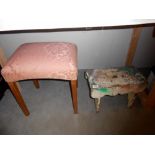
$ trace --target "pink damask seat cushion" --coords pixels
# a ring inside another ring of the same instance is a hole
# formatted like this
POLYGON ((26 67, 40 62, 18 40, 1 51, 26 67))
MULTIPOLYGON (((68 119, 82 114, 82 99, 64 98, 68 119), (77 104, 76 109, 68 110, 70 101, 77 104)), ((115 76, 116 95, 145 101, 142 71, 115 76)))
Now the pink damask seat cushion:
POLYGON ((9 59, 5 65, 2 70, 2 74, 6 81, 9 82, 13 82, 21 80, 32 79, 57 79, 72 80, 76 80, 77 78, 78 71, 77 70, 77 46, 71 43, 57 42, 42 42, 40 43, 26 43, 22 45, 18 48, 17 49, 9 59))

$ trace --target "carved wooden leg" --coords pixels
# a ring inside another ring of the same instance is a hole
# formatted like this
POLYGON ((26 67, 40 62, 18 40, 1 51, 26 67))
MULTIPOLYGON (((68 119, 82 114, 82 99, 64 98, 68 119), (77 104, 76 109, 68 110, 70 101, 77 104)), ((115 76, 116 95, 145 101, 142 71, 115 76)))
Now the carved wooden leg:
POLYGON ((78 113, 78 107, 77 94, 77 80, 71 80, 71 87, 72 99, 74 111, 74 113, 78 113))
POLYGON ((33 82, 36 88, 40 88, 39 81, 40 80, 33 80, 33 82))
POLYGON ((100 108, 100 98, 95 98, 96 111, 97 112, 99 112, 100 108))
POLYGON ((129 108, 132 107, 133 104, 136 96, 134 93, 129 93, 128 96, 128 106, 129 108))
POLYGON ((16 83, 14 82, 9 82, 8 84, 17 102, 24 114, 27 116, 30 114, 28 109, 24 101, 20 92, 16 83))

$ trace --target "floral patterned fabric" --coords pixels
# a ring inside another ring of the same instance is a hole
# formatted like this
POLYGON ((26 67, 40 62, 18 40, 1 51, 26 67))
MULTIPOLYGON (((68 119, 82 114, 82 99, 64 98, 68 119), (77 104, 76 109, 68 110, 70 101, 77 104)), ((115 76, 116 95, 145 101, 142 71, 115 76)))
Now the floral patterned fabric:
POLYGON ((40 43, 26 43, 20 46, 13 54, 9 59, 5 65, 2 70, 2 74, 4 78, 7 82, 13 82, 21 80, 32 79, 55 79, 72 80, 76 80, 77 78, 78 71, 77 66, 77 46, 71 43, 59 42, 42 42, 40 43))

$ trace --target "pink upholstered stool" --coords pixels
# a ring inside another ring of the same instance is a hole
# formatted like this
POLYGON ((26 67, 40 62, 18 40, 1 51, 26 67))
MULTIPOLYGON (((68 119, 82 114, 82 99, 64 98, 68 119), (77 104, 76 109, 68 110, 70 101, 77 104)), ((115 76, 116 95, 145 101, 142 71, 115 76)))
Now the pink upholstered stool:
POLYGON ((40 43, 26 43, 20 46, 13 54, 3 66, 2 73, 2 75, 9 86, 18 103, 25 115, 29 115, 29 112, 23 99, 16 83, 18 81, 22 80, 33 79, 34 83, 37 88, 39 88, 39 83, 37 79, 54 79, 69 80, 71 83, 71 88, 73 103, 74 112, 76 113, 78 112, 77 99, 77 77, 78 73, 77 64, 77 46, 71 43, 57 42, 42 42, 40 43))

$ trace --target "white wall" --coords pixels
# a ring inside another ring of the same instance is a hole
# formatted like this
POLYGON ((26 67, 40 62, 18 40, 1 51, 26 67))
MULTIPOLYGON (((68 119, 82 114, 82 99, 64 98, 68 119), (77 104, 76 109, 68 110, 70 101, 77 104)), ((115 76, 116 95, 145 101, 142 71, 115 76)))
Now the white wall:
MULTIPOLYGON (((4 48, 8 57, 9 57, 17 47, 21 44, 26 42, 49 41, 64 41, 73 42, 77 44, 78 48, 78 63, 80 69, 93 68, 111 67, 115 67, 124 65, 126 58, 127 52, 129 47, 130 39, 132 33, 132 29, 123 29, 121 30, 110 30, 88 31, 83 31, 67 32, 33 33, 28 33, 6 34, 0 34, 0 47, 4 48)), ((152 38, 152 32, 153 28, 145 28, 142 33, 138 46, 137 51, 133 64, 139 67, 146 67, 150 66, 155 65, 155 38, 152 38)))

